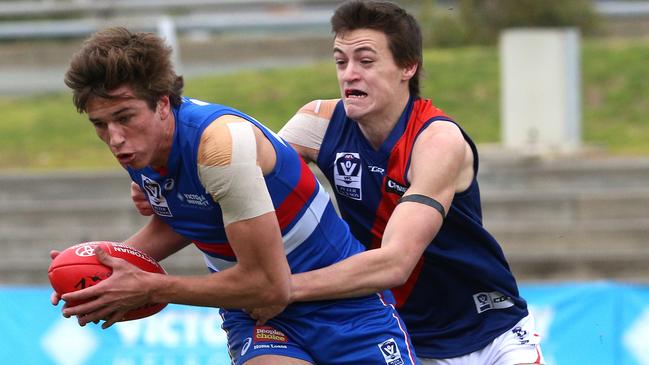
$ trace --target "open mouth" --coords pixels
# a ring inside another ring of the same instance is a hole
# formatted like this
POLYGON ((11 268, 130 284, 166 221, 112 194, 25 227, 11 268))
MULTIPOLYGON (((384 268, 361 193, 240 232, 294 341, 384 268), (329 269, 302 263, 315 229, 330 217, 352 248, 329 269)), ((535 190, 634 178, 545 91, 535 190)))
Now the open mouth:
POLYGON ((348 98, 360 98, 368 96, 366 95, 368 94, 358 89, 345 89, 345 97, 348 98))
POLYGON ((120 164, 127 164, 133 160, 135 155, 132 153, 120 153, 116 155, 116 156, 120 164))

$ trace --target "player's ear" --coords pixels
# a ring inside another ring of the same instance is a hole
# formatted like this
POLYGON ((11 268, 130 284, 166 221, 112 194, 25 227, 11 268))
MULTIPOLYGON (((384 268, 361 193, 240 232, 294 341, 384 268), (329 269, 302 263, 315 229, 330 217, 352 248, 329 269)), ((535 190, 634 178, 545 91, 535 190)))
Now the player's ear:
POLYGON ((418 67, 418 65, 419 64, 415 63, 407 66, 402 69, 402 75, 404 82, 405 80, 409 80, 416 74, 418 67))
POLYGON ((156 105, 157 110, 160 115, 162 119, 166 119, 171 111, 170 105, 171 107, 170 99, 168 95, 164 95, 162 96, 161 96, 156 105))

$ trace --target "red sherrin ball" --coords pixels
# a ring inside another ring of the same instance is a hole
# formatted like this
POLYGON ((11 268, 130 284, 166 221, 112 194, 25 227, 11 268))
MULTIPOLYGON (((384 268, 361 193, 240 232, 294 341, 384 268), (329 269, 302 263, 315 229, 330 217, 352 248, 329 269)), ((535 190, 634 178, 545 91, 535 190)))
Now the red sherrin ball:
MULTIPOLYGON (((94 252, 95 247, 99 246, 111 256, 123 259, 145 271, 163 274, 167 274, 158 262, 145 253, 120 243, 105 241, 96 241, 77 244, 64 250, 52 261, 48 270, 49 280, 54 290, 61 295, 92 286, 112 275, 112 269, 100 263, 94 252)), ((163 303, 142 306, 125 314, 123 321, 138 319, 150 316, 162 310, 167 304, 163 303)), ((77 305, 82 303, 72 302, 68 305, 77 305)))

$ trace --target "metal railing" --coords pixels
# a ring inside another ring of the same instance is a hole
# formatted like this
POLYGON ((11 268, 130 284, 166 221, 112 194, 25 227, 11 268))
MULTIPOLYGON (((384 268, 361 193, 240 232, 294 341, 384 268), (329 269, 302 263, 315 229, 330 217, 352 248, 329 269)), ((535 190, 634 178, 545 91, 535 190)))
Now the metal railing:
POLYGON ((161 17, 172 19, 179 33, 199 30, 213 32, 290 31, 314 29, 319 30, 328 29, 328 22, 334 8, 341 1, 325 0, 312 1, 304 0, 164 0, 149 1, 143 0, 81 1, 48 0, 50 1, 18 1, 0 2, 0 40, 40 39, 57 38, 82 38, 106 26, 121 25, 140 31, 156 31, 161 17))

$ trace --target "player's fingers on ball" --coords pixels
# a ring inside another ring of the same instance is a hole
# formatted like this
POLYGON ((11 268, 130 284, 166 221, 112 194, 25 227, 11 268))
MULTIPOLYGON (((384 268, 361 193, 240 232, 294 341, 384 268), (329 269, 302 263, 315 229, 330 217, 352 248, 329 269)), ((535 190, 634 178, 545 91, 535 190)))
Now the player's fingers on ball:
POLYGON ((77 315, 76 317, 79 325, 82 326, 82 327, 91 322, 95 322, 89 318, 92 316, 88 315, 77 315))
POLYGON ((101 259, 104 258, 104 259, 110 256, 106 252, 101 246, 97 246, 96 248, 95 246, 94 252, 97 257, 101 259))
POLYGON ((60 300, 60 295, 56 292, 52 292, 51 296, 50 297, 51 305, 52 303, 55 307, 56 306, 59 304, 60 300))
MULTIPOLYGON (((99 299, 92 300, 95 295, 91 294, 80 297, 78 295, 81 291, 77 292, 69 293, 63 295, 62 299, 67 302, 63 309, 63 315, 67 317, 74 316, 84 316, 89 314, 100 310, 106 306, 106 302, 99 299), (77 304, 73 306, 68 305, 71 302, 82 302, 82 304, 77 304)), ((106 312, 105 315, 109 315, 106 312)))
POLYGON ((102 324, 102 329, 106 329, 108 328, 114 324, 124 319, 126 312, 123 311, 119 311, 114 313, 102 324))
POLYGON ((94 251, 95 254, 100 262, 105 265, 113 267, 118 264, 118 259, 117 259, 113 257, 107 252, 102 248, 99 246, 97 246, 94 251))
POLYGON ((99 309, 80 316, 79 317, 84 323, 84 325, 91 322, 93 323, 97 323, 102 320, 106 318, 109 318, 113 312, 113 310, 108 308, 101 308, 99 309))
POLYGON ((98 297, 96 286, 92 286, 82 290, 66 293, 61 296, 61 299, 68 303, 86 302, 87 303, 79 304, 73 306, 67 305, 63 308, 74 308, 78 310, 81 310, 91 306, 92 302, 87 302, 92 299, 98 297))
POLYGON ((60 251, 56 250, 51 250, 49 254, 51 259, 53 260, 54 259, 60 254, 60 251))
POLYGON ((86 323, 82 318, 81 316, 77 316, 77 321, 79 326, 84 327, 86 323))
POLYGON ((65 309, 69 308, 70 307, 67 302, 63 301, 62 314, 65 318, 69 318, 71 316, 66 314, 65 309))

